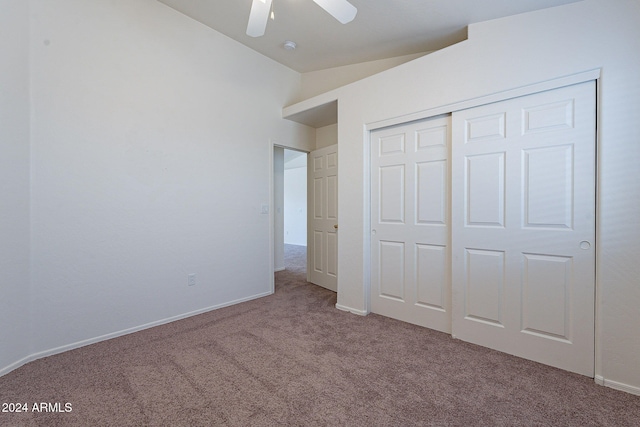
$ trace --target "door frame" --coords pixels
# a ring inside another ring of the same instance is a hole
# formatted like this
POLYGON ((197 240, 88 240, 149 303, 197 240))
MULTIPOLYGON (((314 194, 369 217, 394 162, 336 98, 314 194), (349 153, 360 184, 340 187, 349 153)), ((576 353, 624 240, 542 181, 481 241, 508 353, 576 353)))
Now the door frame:
MULTIPOLYGON (((269 157, 268 155, 269 163, 269 204, 268 202, 269 210, 268 216, 269 226, 269 262, 270 268, 269 287, 269 291, 272 295, 275 291, 275 211, 275 189, 274 180, 275 176, 274 171, 274 154, 275 148, 280 148, 288 150, 301 152, 307 154, 307 168, 309 168, 309 159, 308 157, 309 151, 282 143, 274 139, 269 139, 269 157)), ((309 211, 307 211, 307 222, 309 219, 309 211)), ((309 196, 307 192, 307 201, 309 196)))
POLYGON ((599 148, 600 132, 600 101, 602 68, 594 69, 531 84, 455 103, 416 112, 388 119, 365 124, 363 134, 364 199, 365 213, 363 220, 364 236, 363 243, 364 277, 364 313, 368 315, 371 311, 371 293, 372 289, 371 276, 372 261, 371 254, 371 136, 373 131, 384 128, 433 117, 483 105, 560 88, 590 81, 595 81, 596 91, 596 118, 595 145, 596 149, 595 182, 596 217, 595 222, 595 261, 594 334, 594 362, 595 382, 603 384, 601 359, 602 329, 600 323, 601 296, 598 263, 600 252, 599 238, 600 232, 599 214, 600 162, 601 157, 599 148))

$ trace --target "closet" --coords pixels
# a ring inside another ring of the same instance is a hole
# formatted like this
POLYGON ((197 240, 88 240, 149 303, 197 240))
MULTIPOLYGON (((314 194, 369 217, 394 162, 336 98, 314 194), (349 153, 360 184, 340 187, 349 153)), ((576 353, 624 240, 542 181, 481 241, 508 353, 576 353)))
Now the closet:
POLYGON ((446 332, 454 337, 588 376, 594 375, 594 342, 596 131, 595 81, 583 83, 453 112, 448 115, 371 131, 371 308, 372 312, 446 332))

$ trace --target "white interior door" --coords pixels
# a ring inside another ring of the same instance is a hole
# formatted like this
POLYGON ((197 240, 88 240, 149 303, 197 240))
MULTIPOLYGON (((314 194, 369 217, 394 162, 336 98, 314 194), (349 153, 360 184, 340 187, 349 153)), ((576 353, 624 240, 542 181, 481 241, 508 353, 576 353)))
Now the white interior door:
POLYGON ((309 215, 307 239, 308 263, 308 281, 333 291, 337 291, 337 265, 338 211, 338 146, 336 144, 311 152, 309 156, 308 177, 308 209, 309 215))
POLYGON ((371 308, 372 312, 445 332, 451 332, 450 293, 449 207, 449 167, 450 117, 442 117, 378 130, 371 133, 371 308))
POLYGON ((452 243, 453 335, 457 338, 591 377, 594 373, 595 211, 595 82, 580 84, 453 113, 452 180, 452 243))

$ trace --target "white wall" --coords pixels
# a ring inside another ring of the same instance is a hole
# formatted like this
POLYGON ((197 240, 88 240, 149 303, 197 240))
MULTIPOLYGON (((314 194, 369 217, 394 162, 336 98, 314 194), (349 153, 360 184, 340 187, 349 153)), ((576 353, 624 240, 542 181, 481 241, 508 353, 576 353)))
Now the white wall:
MULTIPOLYGON (((31 62, 32 86, 32 354, 43 355, 172 318, 268 294, 273 270, 270 259, 270 215, 260 215, 261 205, 270 203, 272 140, 308 151, 315 139, 314 130, 282 119, 280 109, 293 99, 300 87, 300 75, 259 54, 153 0, 32 0, 31 62), (197 286, 187 286, 187 273, 197 273, 197 286)), ((24 215, 23 196, 14 195, 20 206, 14 216, 24 215)), ((13 280, 24 276, 24 267, 12 270, 13 280)), ((17 72, 26 70, 21 63, 13 80, 23 83, 17 72)), ((22 148, 16 154, 21 160, 25 154, 22 148)))
POLYGON ((597 283, 598 293, 597 322, 598 348, 596 372, 608 384, 640 393, 640 336, 637 332, 640 322, 640 264, 637 259, 640 252, 640 223, 637 219, 640 208, 640 179, 637 164, 640 153, 637 128, 640 116, 640 3, 636 0, 587 0, 573 4, 473 25, 469 29, 469 40, 334 91, 339 103, 339 199, 340 219, 338 305, 356 312, 366 311, 366 268, 364 253, 365 230, 363 220, 368 214, 365 208, 365 192, 364 125, 601 67, 599 110, 599 183, 597 283))
MULTIPOLYGON (((306 166, 285 169, 284 174, 284 243, 289 244, 303 246, 307 246, 307 167, 306 166)), ((307 156, 300 156, 306 160, 307 156)))
POLYGON ((285 269, 284 255, 285 231, 285 175, 284 148, 280 147, 274 147, 273 159, 274 169, 274 200, 273 207, 274 229, 274 271, 280 271, 285 269))
POLYGON ((330 125, 319 128, 316 129, 316 149, 324 148, 338 143, 338 128, 337 124, 330 125))
POLYGON ((30 343, 29 314, 30 282, 29 257, 29 199, 30 195, 29 178, 29 46, 28 3, 23 0, 0 0, 0 97, 0 367, 0 371, 28 355, 30 343))
POLYGON ((390 58, 337 67, 305 73, 301 74, 301 79, 302 85, 299 99, 306 99, 316 95, 321 94, 334 89, 381 72, 418 58, 427 54, 428 52, 413 54, 390 58))

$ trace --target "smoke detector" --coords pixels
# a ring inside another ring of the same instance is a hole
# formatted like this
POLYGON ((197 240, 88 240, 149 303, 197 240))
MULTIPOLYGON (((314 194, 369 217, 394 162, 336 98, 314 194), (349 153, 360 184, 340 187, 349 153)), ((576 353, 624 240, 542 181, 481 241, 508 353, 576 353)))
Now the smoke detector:
POLYGON ((283 46, 285 50, 295 50, 297 46, 297 45, 295 42, 287 40, 288 41, 285 41, 283 46))

